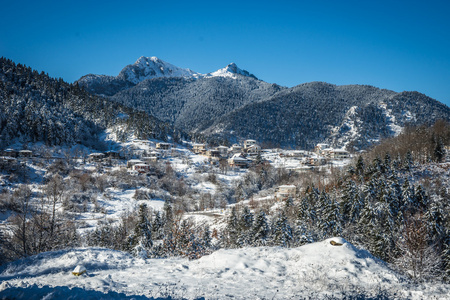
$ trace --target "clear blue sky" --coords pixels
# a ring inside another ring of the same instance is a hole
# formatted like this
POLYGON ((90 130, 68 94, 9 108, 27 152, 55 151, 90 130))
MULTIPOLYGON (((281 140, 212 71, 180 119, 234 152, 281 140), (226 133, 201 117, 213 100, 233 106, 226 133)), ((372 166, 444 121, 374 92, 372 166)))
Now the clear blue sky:
POLYGON ((71 82, 88 73, 117 75, 125 65, 133 63, 141 56, 156 56, 175 65, 203 73, 214 71, 232 62, 254 74, 262 80, 290 87, 306 82, 323 81, 335 84, 367 84, 396 91, 417 90, 450 106, 450 1, 394 1, 347 1, 343 0, 323 1, 282 1, 131 1, 42 1, 0 0, 2 13, 0 19, 0 55, 71 82))

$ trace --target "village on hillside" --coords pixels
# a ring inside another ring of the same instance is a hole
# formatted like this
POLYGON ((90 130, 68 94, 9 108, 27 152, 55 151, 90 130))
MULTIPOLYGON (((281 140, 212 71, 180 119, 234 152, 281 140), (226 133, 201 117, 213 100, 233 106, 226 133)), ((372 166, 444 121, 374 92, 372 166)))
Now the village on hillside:
MULTIPOLYGON (((331 148, 329 144, 321 143, 316 146, 314 151, 275 149, 262 149, 256 140, 248 139, 239 144, 234 144, 230 147, 224 146, 211 147, 203 143, 190 143, 185 147, 172 143, 147 140, 134 140, 118 150, 112 150, 101 152, 90 152, 86 150, 73 153, 72 159, 77 159, 82 162, 104 168, 120 167, 125 168, 130 175, 137 176, 149 176, 156 175, 156 162, 169 162, 174 158, 196 157, 206 163, 223 171, 244 170, 256 164, 267 164, 293 172, 303 172, 316 169, 326 169, 332 167, 341 168, 350 162, 352 155, 346 150, 331 148)), ((0 160, 4 166, 15 163, 25 164, 29 161, 43 159, 56 161, 69 159, 67 153, 63 155, 51 155, 47 152, 36 150, 8 148, 0 151, 0 160)), ((7 175, 1 175, 3 179, 7 179, 7 175)), ((285 190, 279 194, 286 194, 285 190)), ((292 194, 292 190, 287 194, 292 194)))
MULTIPOLYGON (((256 162, 259 163, 270 163, 277 167, 281 167, 280 157, 283 161, 283 167, 293 170, 302 170, 327 165, 340 165, 353 156, 348 151, 341 149, 335 149, 324 143, 318 144, 313 151, 276 149, 262 149, 256 140, 248 139, 241 144, 234 144, 230 147, 225 146, 211 147, 203 143, 191 143, 188 147, 192 153, 206 157, 211 165, 227 166, 231 168, 241 168, 246 169, 256 162)), ((161 159, 165 159, 175 156, 180 156, 180 148, 175 144, 170 143, 144 140, 134 140, 128 148, 116 151, 94 152, 87 154, 86 152, 78 154, 78 158, 85 161, 101 163, 107 165, 113 161, 117 164, 126 161, 126 165, 130 172, 134 174, 144 174, 151 173, 151 164, 161 159)), ((8 148, 0 151, 0 160, 5 161, 23 160, 32 158, 61 159, 67 158, 60 156, 50 156, 34 152, 28 149, 16 149, 8 148)))

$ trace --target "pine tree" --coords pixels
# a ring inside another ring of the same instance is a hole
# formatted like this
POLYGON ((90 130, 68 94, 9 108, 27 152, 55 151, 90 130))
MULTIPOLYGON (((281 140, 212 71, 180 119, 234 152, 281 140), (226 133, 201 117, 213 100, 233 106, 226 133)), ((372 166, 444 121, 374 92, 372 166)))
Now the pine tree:
POLYGON ((388 183, 387 181, 388 188, 389 200, 389 204, 392 218, 396 221, 403 205, 402 193, 402 189, 396 174, 394 170, 393 170, 391 174, 388 178, 388 183))
POLYGON ((226 247, 236 247, 238 244, 238 239, 240 234, 240 230, 239 219, 237 211, 236 206, 233 206, 231 210, 230 216, 228 217, 227 224, 225 231, 225 239, 224 243, 226 247))
POLYGON ((295 217, 297 214, 296 206, 294 204, 294 199, 293 201, 292 197, 288 197, 285 201, 283 209, 284 212, 288 218, 289 219, 295 219, 295 217))
POLYGON ((325 192, 322 192, 319 198, 320 214, 318 224, 320 230, 323 237, 328 237, 332 236, 339 235, 341 231, 341 226, 342 220, 339 209, 339 206, 335 200, 330 198, 325 192))
POLYGON ((163 238, 164 234, 164 222, 163 217, 162 217, 160 212, 158 211, 156 211, 153 221, 152 226, 152 233, 154 240, 158 240, 163 238))
POLYGON ((447 229, 444 235, 443 248, 441 256, 442 258, 442 266, 444 277, 445 282, 450 282, 450 230, 448 229, 447 229))
POLYGON ((428 205, 428 196, 422 186, 420 184, 416 186, 415 185, 414 192, 413 207, 422 212, 425 211, 428 205))
POLYGON ((288 222, 286 214, 283 211, 276 217, 275 222, 272 228, 272 240, 273 244, 282 246, 283 247, 289 247, 291 243, 293 240, 293 236, 292 229, 288 222))
POLYGON ((311 231, 305 221, 301 219, 297 219, 296 224, 296 225, 293 231, 294 241, 295 246, 301 246, 305 244, 315 242, 316 240, 313 235, 311 231))
POLYGON ((442 162, 444 157, 445 157, 445 150, 443 142, 441 137, 436 137, 433 133, 433 142, 435 145, 433 152, 433 157, 436 162, 442 162))
POLYGON ((391 169, 392 167, 392 163, 390 154, 388 152, 385 154, 384 163, 384 169, 385 173, 389 174, 393 171, 391 169))
POLYGON ((7 251, 6 247, 8 242, 5 236, 3 231, 1 229, 0 232, 0 265, 7 262, 7 251))
POLYGON ((141 204, 139 207, 138 216, 138 220, 133 233, 128 240, 129 245, 128 248, 135 256, 139 256, 143 258, 147 258, 150 256, 150 252, 153 245, 152 236, 152 228, 151 223, 148 218, 148 210, 146 204, 141 204))
POLYGON ((403 165, 404 167, 407 171, 411 171, 412 167, 413 167, 414 163, 413 157, 411 151, 408 151, 404 160, 403 165))
POLYGON ((353 223, 359 219, 359 215, 362 207, 361 197, 359 194, 358 188, 353 180, 349 180, 345 185, 345 188, 343 192, 342 199, 340 203, 341 213, 344 223, 353 223))
POLYGON ((440 241, 444 239, 445 227, 445 211, 442 203, 442 199, 437 199, 435 197, 429 201, 428 208, 424 215, 426 221, 427 231, 430 237, 435 241, 440 241))
POLYGON ((317 223, 319 222, 320 214, 322 208, 320 204, 320 196, 319 191, 315 188, 314 187, 310 189, 310 191, 306 194, 305 203, 306 201, 305 206, 307 210, 304 212, 305 216, 309 221, 311 227, 317 227, 317 223))
POLYGON ((401 198, 401 202, 399 204, 399 222, 398 222, 400 225, 403 221, 405 214, 409 211, 413 211, 414 205, 414 190, 413 188, 410 184, 408 178, 405 178, 405 180, 402 186, 401 198))
POLYGON ((239 232, 237 240, 238 245, 242 247, 248 245, 250 241, 250 230, 252 226, 254 221, 254 217, 250 210, 247 206, 244 206, 244 207, 240 215, 238 223, 239 231, 238 229, 239 232))
POLYGON ((171 232, 174 225, 174 214, 172 206, 170 202, 169 201, 165 201, 163 209, 164 209, 164 225, 165 223, 164 230, 164 234, 167 234, 171 232))
POLYGON ((266 216, 265 212, 261 210, 257 215, 254 222, 252 229, 251 228, 252 234, 252 245, 255 246, 263 246, 267 244, 269 236, 270 229, 268 225, 266 216))
POLYGON ((175 242, 176 246, 174 254, 177 255, 182 255, 189 256, 189 253, 193 251, 198 251, 199 243, 196 239, 192 229, 192 224, 190 220, 186 219, 181 221, 179 228, 178 228, 175 242))
POLYGON ((212 244, 212 240, 211 233, 209 225, 206 225, 203 231, 202 238, 202 244, 205 249, 211 249, 213 245, 212 244))

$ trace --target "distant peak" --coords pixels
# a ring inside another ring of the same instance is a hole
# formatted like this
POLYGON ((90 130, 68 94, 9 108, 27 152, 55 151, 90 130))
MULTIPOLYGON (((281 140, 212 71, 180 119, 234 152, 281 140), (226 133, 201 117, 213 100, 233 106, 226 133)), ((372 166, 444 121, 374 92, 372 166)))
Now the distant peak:
POLYGON ((149 63, 160 64, 166 64, 166 62, 162 60, 155 56, 149 57, 142 56, 138 58, 138 60, 133 64, 135 65, 146 64, 148 65, 149 63))
POLYGON ((227 68, 228 68, 236 70, 238 69, 237 65, 233 62, 229 64, 228 63, 227 68))
POLYGON ((178 77, 197 78, 202 76, 202 74, 193 71, 189 69, 183 69, 162 60, 154 56, 150 57, 142 56, 137 59, 135 63, 127 66, 119 73, 118 78, 120 78, 130 82, 136 84, 144 80, 149 79, 163 77, 178 77))
POLYGON ((208 74, 209 76, 214 77, 236 77, 236 75, 239 75, 253 78, 258 80, 258 78, 254 75, 245 70, 241 69, 233 62, 229 64, 224 68, 220 69, 214 72, 208 74))

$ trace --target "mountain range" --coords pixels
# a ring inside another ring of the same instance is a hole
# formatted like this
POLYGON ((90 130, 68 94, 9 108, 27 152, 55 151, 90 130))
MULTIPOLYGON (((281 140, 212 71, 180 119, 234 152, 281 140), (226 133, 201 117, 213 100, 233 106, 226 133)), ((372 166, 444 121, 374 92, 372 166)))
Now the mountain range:
POLYGON ((91 93, 104 96, 123 105, 144 111, 183 130, 201 134, 211 139, 215 138, 226 139, 231 142, 248 138, 252 138, 263 144, 275 146, 310 148, 320 142, 328 142, 334 146, 351 150, 363 149, 380 140, 398 134, 404 126, 431 123, 439 119, 450 120, 450 109, 445 105, 423 94, 416 92, 396 92, 365 85, 349 85, 339 86, 322 82, 305 83, 290 88, 265 82, 233 63, 220 70, 205 74, 177 67, 156 57, 140 57, 135 63, 127 66, 116 76, 97 75, 89 74, 79 79, 77 83, 91 93))

